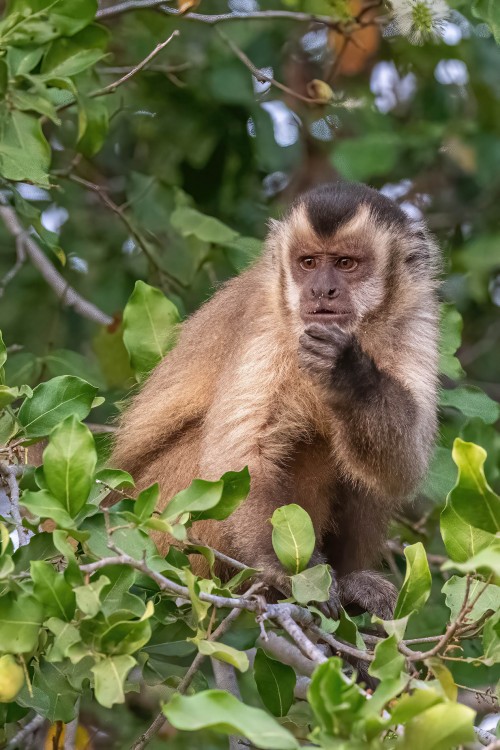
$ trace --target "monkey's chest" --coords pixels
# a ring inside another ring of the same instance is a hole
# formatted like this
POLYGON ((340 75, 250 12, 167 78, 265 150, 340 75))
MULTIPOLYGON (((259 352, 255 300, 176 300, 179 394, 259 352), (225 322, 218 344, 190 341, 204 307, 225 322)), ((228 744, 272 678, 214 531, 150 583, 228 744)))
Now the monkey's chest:
POLYGON ((292 498, 288 501, 298 503, 308 512, 312 519, 317 534, 322 533, 331 526, 332 506, 333 496, 338 477, 338 471, 333 460, 329 443, 320 436, 309 442, 300 442, 294 447, 290 464, 290 482, 289 491, 292 498))

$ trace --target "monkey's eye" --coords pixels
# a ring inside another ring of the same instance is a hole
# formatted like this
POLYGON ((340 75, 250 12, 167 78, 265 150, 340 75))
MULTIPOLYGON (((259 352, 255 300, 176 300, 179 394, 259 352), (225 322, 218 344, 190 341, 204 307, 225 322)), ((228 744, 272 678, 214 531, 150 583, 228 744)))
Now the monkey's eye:
POLYGON ((351 258, 345 257, 346 258, 341 258, 337 261, 337 265, 340 270, 349 271, 353 270, 357 267, 358 263, 357 261, 351 258))
POLYGON ((316 266, 316 259, 312 257, 305 257, 307 258, 303 258, 300 262, 300 265, 303 270, 313 270, 316 266))

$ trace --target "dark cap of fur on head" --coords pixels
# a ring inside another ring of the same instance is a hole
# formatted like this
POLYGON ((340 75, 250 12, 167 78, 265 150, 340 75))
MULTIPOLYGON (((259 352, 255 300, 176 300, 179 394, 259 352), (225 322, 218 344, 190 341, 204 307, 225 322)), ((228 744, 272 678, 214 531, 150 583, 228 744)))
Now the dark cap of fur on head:
POLYGON ((372 219, 387 226, 397 225, 403 227, 408 226, 408 217, 394 202, 376 190, 360 183, 338 181, 333 183, 327 183, 314 188, 299 197, 293 206, 303 205, 313 228, 317 235, 321 237, 331 236, 355 216, 361 205, 370 206, 372 219))

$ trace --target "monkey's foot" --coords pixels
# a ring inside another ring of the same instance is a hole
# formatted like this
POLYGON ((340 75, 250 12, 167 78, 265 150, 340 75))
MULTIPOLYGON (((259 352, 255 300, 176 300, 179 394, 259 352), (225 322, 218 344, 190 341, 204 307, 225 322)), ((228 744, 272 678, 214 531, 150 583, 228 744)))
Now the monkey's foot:
POLYGON ((395 587, 380 574, 373 571, 355 571, 340 578, 338 583, 340 599, 343 605, 349 614, 355 615, 366 611, 379 617, 384 620, 392 619, 398 593, 395 587))

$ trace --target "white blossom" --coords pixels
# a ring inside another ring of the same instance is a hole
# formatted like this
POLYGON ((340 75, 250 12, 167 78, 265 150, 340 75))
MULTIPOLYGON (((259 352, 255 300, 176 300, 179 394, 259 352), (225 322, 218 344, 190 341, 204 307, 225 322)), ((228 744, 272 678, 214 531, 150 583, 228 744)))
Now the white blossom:
POLYGON ((445 0, 392 0, 395 30, 400 34, 406 36, 412 44, 422 44, 427 40, 441 37, 445 27, 445 23, 450 14, 450 9, 445 0))

